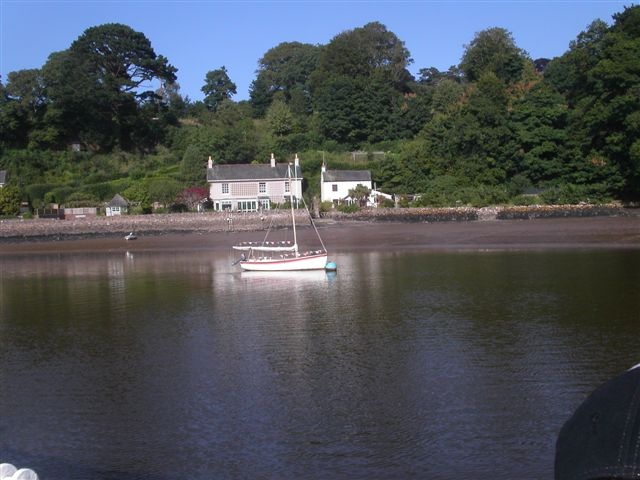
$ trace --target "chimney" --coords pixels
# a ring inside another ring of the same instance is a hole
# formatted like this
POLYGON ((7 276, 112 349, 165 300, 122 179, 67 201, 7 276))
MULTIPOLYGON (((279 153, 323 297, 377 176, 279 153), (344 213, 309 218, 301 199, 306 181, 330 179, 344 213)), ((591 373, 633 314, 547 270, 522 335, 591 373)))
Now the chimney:
POLYGON ((213 163, 212 158, 210 155, 208 158, 208 166, 207 168, 211 169, 213 167, 213 163))
POLYGON ((321 172, 324 173, 326 172, 326 168, 324 160, 323 161, 321 167, 321 172))
POLYGON ((295 167, 299 167, 299 159, 297 153, 296 153, 294 161, 294 165, 295 167))
POLYGON ((275 154, 271 153, 270 163, 272 168, 275 168, 276 164, 274 155, 275 154))

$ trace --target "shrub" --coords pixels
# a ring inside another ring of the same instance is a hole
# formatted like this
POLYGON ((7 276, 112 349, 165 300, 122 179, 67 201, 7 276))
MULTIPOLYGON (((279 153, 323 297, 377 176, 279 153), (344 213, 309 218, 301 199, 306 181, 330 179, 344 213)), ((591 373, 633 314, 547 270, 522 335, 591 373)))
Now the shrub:
POLYGON ((344 213, 354 213, 359 211, 360 209, 358 205, 354 204, 340 204, 336 207, 338 211, 344 213))
POLYGON ((20 204, 22 196, 21 192, 19 188, 14 186, 8 186, 0 189, 0 215, 11 216, 18 215, 20 208, 20 204))
POLYGON ((331 211, 333 208, 333 203, 329 201, 325 201, 320 203, 320 212, 325 213, 331 211))

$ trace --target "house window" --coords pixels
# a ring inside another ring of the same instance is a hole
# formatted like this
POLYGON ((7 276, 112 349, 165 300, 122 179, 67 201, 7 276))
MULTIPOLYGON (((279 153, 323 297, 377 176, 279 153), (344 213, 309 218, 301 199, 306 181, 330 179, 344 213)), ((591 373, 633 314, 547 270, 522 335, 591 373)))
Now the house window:
POLYGON ((259 193, 266 193, 266 182, 259 182, 259 193))
POLYGON ((225 201, 221 202, 222 211, 227 210, 231 210, 232 208, 232 203, 229 201, 225 201))
POLYGON ((332 184, 332 190, 333 192, 337 192, 338 190, 338 185, 336 184, 332 184))
POLYGON ((257 210, 256 206, 256 201, 239 201, 238 204, 238 210, 247 212, 250 211, 255 211, 257 210))
POLYGON ((261 199, 260 201, 260 205, 263 210, 269 210, 270 208, 270 203, 269 199, 261 199))
POLYGON ((290 183, 289 181, 285 181, 284 187, 284 191, 286 192, 290 192, 290 183))
POLYGON ((222 193, 224 194, 228 194, 229 192, 229 184, 227 183, 222 183, 222 193))

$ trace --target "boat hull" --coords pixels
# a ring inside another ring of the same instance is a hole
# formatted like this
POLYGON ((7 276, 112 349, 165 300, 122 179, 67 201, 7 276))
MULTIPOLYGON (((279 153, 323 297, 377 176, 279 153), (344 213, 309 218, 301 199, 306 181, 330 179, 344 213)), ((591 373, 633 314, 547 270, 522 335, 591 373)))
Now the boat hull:
POLYGON ((320 270, 325 268, 327 261, 327 254, 321 254, 317 255, 312 255, 293 258, 252 260, 241 261, 240 265, 243 270, 250 271, 285 271, 308 270, 320 270))

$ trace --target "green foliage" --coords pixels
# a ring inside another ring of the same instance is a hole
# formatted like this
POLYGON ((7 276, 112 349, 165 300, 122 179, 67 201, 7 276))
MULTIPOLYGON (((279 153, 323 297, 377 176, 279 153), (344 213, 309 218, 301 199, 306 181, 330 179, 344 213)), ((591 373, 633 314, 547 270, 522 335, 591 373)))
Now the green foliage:
POLYGON ((203 156, 195 145, 190 145, 185 152, 180 166, 182 178, 188 182, 202 182, 205 178, 205 171, 204 167, 205 163, 203 156))
POLYGON ((219 69, 207 72, 204 85, 201 90, 205 95, 204 103, 209 110, 216 111, 225 99, 227 100, 237 93, 236 86, 230 79, 224 66, 219 69))
POLYGON ((360 207, 356 204, 340 204, 336 207, 339 212, 344 213, 354 213, 359 211, 360 207))
POLYGON ((22 196, 20 189, 14 186, 6 186, 0 189, 0 216, 13 216, 19 213, 22 196))
POLYGON ((372 190, 363 185, 359 184, 354 188, 349 190, 348 195, 352 198, 357 201, 358 205, 362 207, 366 206, 367 200, 372 190))
POLYGON ((148 183, 148 191, 149 199, 153 202, 157 202, 166 206, 172 203, 178 193, 182 190, 183 186, 177 181, 171 178, 163 177, 151 178, 148 183))
POLYGON ((90 194, 83 192, 74 192, 67 197, 65 203, 65 207, 73 208, 76 207, 98 207, 101 203, 98 198, 90 194))
POLYGON ((235 88, 224 67, 207 73, 204 103, 181 98, 174 67, 154 52, 147 37, 125 25, 110 24, 89 28, 66 50, 51 54, 43 68, 10 72, 6 86, 0 83, 0 165, 34 206, 48 202, 74 202, 78 195, 104 202, 118 192, 139 203, 140 209, 148 212, 153 201, 170 206, 179 190, 205 181, 204 161, 210 155, 217 164, 263 162, 273 152, 279 158, 290 158, 297 151, 303 164, 306 198, 318 197, 321 160, 334 168, 371 170, 378 190, 403 195, 402 205, 419 193, 416 204, 440 206, 539 201, 598 201, 613 198, 640 199, 640 7, 632 6, 615 15, 613 26, 596 20, 571 43, 566 53, 550 62, 543 73, 536 72, 526 52, 517 47, 510 32, 496 27, 477 33, 465 50, 461 63, 445 72, 423 67, 415 80, 406 69, 412 61, 403 41, 377 21, 336 35, 327 45, 316 46, 294 42, 282 43, 264 53, 251 89, 251 101, 233 102, 235 88), (350 150, 385 151, 384 155, 351 161, 350 150), (532 200, 521 193, 530 188, 545 189, 545 197, 532 200), (145 86, 160 81, 158 91, 145 91, 145 86), (72 152, 69 144, 79 145, 83 152, 72 152))
POLYGON ((459 179, 448 176, 442 176, 429 183, 427 190, 418 197, 413 203, 414 206, 429 207, 449 207, 462 206, 481 207, 506 203, 509 197, 505 189, 499 186, 477 185, 464 185, 459 179))
POLYGON ((473 40, 465 48, 460 67, 469 81, 477 81, 485 74, 492 73, 505 83, 512 83, 520 79, 525 63, 529 58, 526 52, 517 47, 511 33, 502 28, 490 28, 476 34, 473 40))
POLYGON ((260 117, 265 115, 276 94, 280 94, 279 98, 296 114, 308 114, 311 107, 309 88, 309 77, 316 68, 321 47, 297 42, 284 42, 266 52, 258 62, 259 66, 257 77, 251 85, 251 104, 256 115, 260 117))
POLYGON ((328 201, 325 201, 320 203, 320 212, 322 213, 326 213, 332 210, 333 209, 333 205, 332 202, 328 201))

